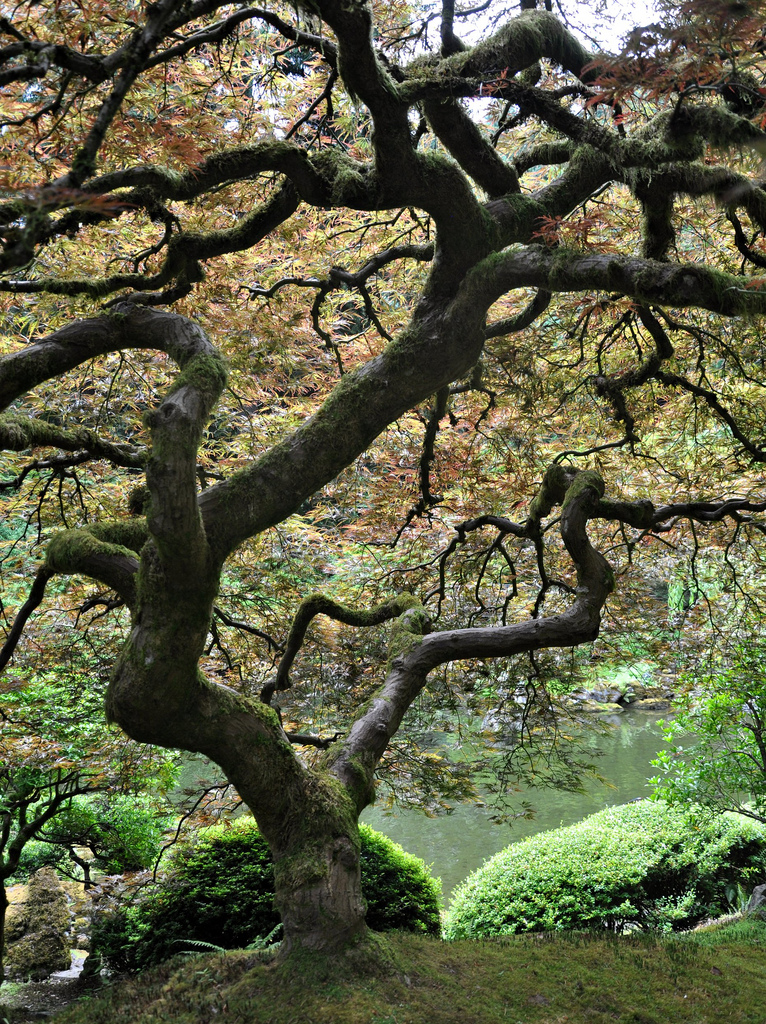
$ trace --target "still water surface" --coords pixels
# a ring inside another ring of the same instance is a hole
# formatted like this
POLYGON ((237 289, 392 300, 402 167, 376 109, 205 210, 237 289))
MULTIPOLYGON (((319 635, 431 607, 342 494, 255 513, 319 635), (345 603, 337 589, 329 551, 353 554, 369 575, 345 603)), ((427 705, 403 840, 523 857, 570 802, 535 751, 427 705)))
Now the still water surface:
POLYGON ((495 825, 490 819, 492 808, 466 804, 456 806, 452 814, 430 819, 417 810, 397 810, 387 813, 374 807, 363 812, 362 820, 389 836, 409 852, 423 859, 442 880, 445 903, 454 887, 488 858, 511 843, 541 831, 571 824, 606 807, 648 796, 650 791, 645 780, 655 773, 649 762, 663 745, 662 734, 658 722, 662 715, 628 710, 621 715, 610 719, 613 724, 608 732, 593 739, 593 745, 604 753, 593 761, 610 786, 591 781, 583 794, 541 789, 531 789, 518 794, 519 800, 525 799, 534 805, 536 812, 533 820, 517 820, 510 824, 495 825))

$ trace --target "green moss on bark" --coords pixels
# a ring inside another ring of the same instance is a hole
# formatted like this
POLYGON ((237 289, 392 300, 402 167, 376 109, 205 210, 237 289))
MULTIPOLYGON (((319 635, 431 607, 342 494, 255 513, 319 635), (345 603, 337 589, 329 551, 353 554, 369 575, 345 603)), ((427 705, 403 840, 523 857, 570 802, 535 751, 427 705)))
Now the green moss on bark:
POLYGON ((417 598, 412 597, 408 608, 394 621, 388 647, 387 672, 396 659, 407 654, 414 649, 421 643, 423 636, 430 632, 431 622, 426 611, 417 598))
MULTIPOLYGON (((100 529, 95 527, 63 531, 57 534, 50 540, 46 552, 46 565, 51 571, 68 574, 81 573, 87 574, 86 562, 95 556, 107 558, 112 557, 135 558, 136 548, 122 544, 100 539, 97 534, 108 535, 112 532, 104 526, 100 529)), ((123 539, 128 539, 128 530, 123 539)))
POLYGON ((554 506, 562 501, 568 487, 571 473, 563 466, 559 464, 553 464, 546 472, 540 489, 530 505, 529 519, 538 522, 548 514, 554 506))
POLYGON ((286 830, 276 843, 275 876, 278 891, 282 889, 289 892, 313 885, 327 878, 330 867, 327 855, 329 847, 339 840, 348 841, 350 850, 357 859, 359 854, 358 813, 355 805, 345 786, 331 774, 309 769, 307 773, 308 790, 296 795, 297 801, 293 810, 286 815, 286 830))
POLYGON ((220 355, 211 353, 198 353, 190 360, 176 379, 168 394, 172 395, 185 387, 190 387, 197 391, 208 410, 214 406, 227 383, 228 373, 225 362, 220 355))
POLYGON ((600 474, 594 471, 585 470, 578 473, 567 489, 564 499, 564 507, 570 504, 580 496, 588 489, 595 491, 599 498, 603 497, 605 490, 604 482, 600 474))

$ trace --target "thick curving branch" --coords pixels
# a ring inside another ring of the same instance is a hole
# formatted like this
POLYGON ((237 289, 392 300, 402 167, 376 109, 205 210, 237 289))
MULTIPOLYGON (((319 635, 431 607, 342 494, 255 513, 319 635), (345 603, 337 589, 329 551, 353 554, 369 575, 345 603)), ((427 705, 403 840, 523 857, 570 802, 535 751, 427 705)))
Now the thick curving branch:
POLYGON ((626 295, 643 304, 704 308, 728 316, 766 313, 766 289, 747 288, 743 279, 695 265, 675 264, 596 253, 585 254, 538 246, 491 256, 466 276, 454 300, 438 315, 418 318, 377 357, 344 378, 318 413, 249 467, 204 492, 199 499, 212 544, 222 557, 246 538, 278 522, 298 508, 301 502, 354 460, 392 420, 458 378, 467 375, 479 357, 484 337, 485 312, 500 295, 518 288, 534 287, 549 292, 598 290, 626 295))
POLYGON ((132 519, 123 523, 101 524, 59 532, 49 541, 46 552, 45 568, 50 574, 75 575, 84 575, 103 583, 116 592, 129 608, 135 609, 137 600, 136 575, 139 565, 136 555, 146 538, 145 526, 132 519))
POLYGON ((400 88, 400 95, 412 104, 437 90, 440 94, 451 85, 455 88, 460 82, 488 83, 502 74, 511 79, 543 58, 549 59, 585 82, 596 77, 594 62, 598 57, 590 52, 572 35, 558 18, 549 11, 525 11, 507 23, 493 35, 470 49, 447 57, 429 57, 414 61, 411 66, 415 73, 400 88))
POLYGON ((573 147, 569 141, 562 141, 558 142, 547 142, 523 148, 512 160, 518 175, 521 176, 534 167, 542 165, 548 166, 565 163, 570 159, 573 147))
MULTIPOLYGON (((120 522, 92 525, 55 534, 47 546, 45 568, 52 573, 87 575, 113 588, 134 612, 138 606, 138 557, 151 533, 156 544, 172 552, 182 543, 177 531, 187 529, 183 543, 189 545, 191 536, 203 536, 196 492, 196 454, 203 426, 226 378, 221 359, 203 331, 186 318, 124 303, 107 316, 75 323, 0 360, 0 402, 6 406, 39 383, 54 378, 99 355, 128 348, 164 350, 181 368, 181 373, 154 416, 154 425, 161 424, 146 466, 151 499, 147 520, 133 518, 120 522)), ((6 415, 0 422, 5 423, 12 448, 29 440, 75 442, 92 439, 90 432, 54 430, 51 435, 36 421, 6 415)), ((183 546, 183 557, 190 558, 194 547, 183 546)), ((102 446, 102 455, 108 455, 108 446, 102 446)))
POLYGON ((591 520, 617 521, 649 533, 685 518, 708 524, 728 519, 749 523, 751 514, 766 511, 766 503, 737 497, 714 502, 687 502, 657 508, 649 501, 623 502, 605 498, 603 480, 596 472, 554 465, 548 471, 523 525, 498 517, 485 517, 462 525, 465 530, 490 523, 515 536, 536 538, 544 518, 560 505, 560 533, 577 574, 570 607, 557 615, 534 617, 511 625, 430 632, 430 622, 423 608, 415 602, 396 622, 389 649, 387 676, 380 689, 359 713, 346 736, 326 754, 323 765, 338 776, 357 798, 359 809, 372 798, 374 769, 406 713, 435 667, 456 660, 505 657, 549 647, 568 648, 597 638, 602 610, 614 584, 614 574, 607 560, 592 546, 586 530, 591 520))
POLYGON ((617 502, 603 498, 599 503, 598 518, 618 522, 648 531, 660 530, 669 523, 675 524, 678 520, 686 518, 705 524, 720 522, 730 518, 736 522, 748 522, 752 514, 766 511, 766 501, 754 501, 748 498, 729 498, 716 501, 695 501, 678 503, 657 507, 647 498, 634 502, 617 502))
POLYGON ((0 409, 6 409, 13 401, 43 382, 54 379, 94 358, 126 349, 145 349, 165 352, 183 369, 196 354, 213 354, 215 350, 202 330, 190 320, 177 314, 152 310, 129 303, 116 306, 105 316, 74 322, 12 354, 0 358, 0 409))
POLYGON ((373 31, 372 10, 367 4, 345 0, 313 0, 312 6, 334 31, 338 41, 338 71, 351 97, 360 99, 370 111, 375 127, 373 142, 376 163, 384 171, 399 161, 409 164, 412 151, 406 105, 400 100, 398 83, 378 55, 373 45, 373 31))
POLYGON ((485 305, 474 301, 475 292, 466 290, 444 309, 424 303, 409 327, 388 345, 382 354, 345 376, 317 413, 251 465, 221 484, 208 488, 199 498, 211 543, 222 559, 246 538, 281 521, 299 507, 300 503, 353 461, 394 419, 452 382, 467 375, 478 360, 483 343, 485 305))
MULTIPOLYGON (((300 816, 324 783, 300 765, 274 711, 202 676, 197 665, 205 647, 222 567, 210 549, 200 516, 196 485, 196 455, 206 421, 227 379, 223 362, 199 328, 180 317, 151 313, 144 322, 160 336, 162 326, 172 335, 161 346, 173 354, 184 368, 148 420, 152 436, 151 454, 146 468, 150 498, 138 561, 129 550, 115 550, 114 534, 99 536, 94 528, 60 534, 49 545, 47 566, 54 571, 86 571, 100 579, 119 571, 121 559, 132 558, 131 577, 133 602, 133 621, 130 635, 118 659, 107 696, 107 715, 136 740, 201 752, 215 760, 251 806, 277 857, 301 827, 300 816)), ((317 814, 331 813, 317 800, 313 801, 317 814)))
POLYGON ((485 330, 485 338, 488 340, 524 330, 531 326, 548 308, 552 299, 552 293, 541 289, 537 291, 534 297, 524 310, 513 316, 489 324, 485 330))
POLYGON ((268 705, 275 691, 288 689, 291 684, 289 674, 296 657, 302 646, 306 632, 313 619, 320 614, 347 625, 365 627, 381 624, 399 616, 416 602, 411 594, 401 594, 370 609, 358 609, 347 606, 322 593, 317 593, 303 599, 294 617, 282 657, 279 663, 275 680, 266 685, 261 694, 261 700, 268 705))

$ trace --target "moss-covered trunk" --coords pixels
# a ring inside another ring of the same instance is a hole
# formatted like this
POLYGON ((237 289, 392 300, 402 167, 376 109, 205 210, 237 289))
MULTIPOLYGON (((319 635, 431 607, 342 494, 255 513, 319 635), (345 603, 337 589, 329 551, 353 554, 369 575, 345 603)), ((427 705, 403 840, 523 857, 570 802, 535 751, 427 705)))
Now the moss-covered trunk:
POLYGON ((331 773, 315 768, 299 767, 297 771, 286 771, 273 778, 280 782, 279 799, 263 800, 263 773, 259 770, 248 778, 245 770, 238 781, 239 792, 251 806, 262 835, 268 842, 274 862, 275 880, 275 904, 283 923, 283 957, 299 950, 332 952, 352 943, 365 935, 366 905, 361 892, 358 820, 360 808, 346 787, 331 773), (250 777, 256 783, 251 791, 250 777))
POLYGON ((332 826, 321 835, 307 835, 290 850, 275 860, 275 903, 281 915, 284 929, 283 956, 299 950, 330 952, 340 949, 363 937, 366 931, 365 917, 366 907, 361 891, 359 847, 358 833, 354 824, 353 834, 340 834, 332 826))

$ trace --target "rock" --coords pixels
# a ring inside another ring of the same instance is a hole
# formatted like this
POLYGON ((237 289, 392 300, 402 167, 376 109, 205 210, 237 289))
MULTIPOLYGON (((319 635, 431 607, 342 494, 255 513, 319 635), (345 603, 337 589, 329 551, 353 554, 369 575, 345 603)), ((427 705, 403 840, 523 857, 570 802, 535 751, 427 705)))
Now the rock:
POLYGON ((760 917, 766 919, 766 884, 762 884, 755 887, 751 896, 745 908, 745 913, 755 915, 760 917))
POLYGON ((664 712, 669 710, 671 706, 669 699, 651 697, 639 699, 633 702, 631 706, 632 708, 644 711, 664 712))
POLYGON ((621 688, 614 686, 602 686, 592 689, 589 693, 590 699, 602 704, 616 704, 623 700, 624 694, 621 688))
POLYGON ((602 702, 585 699, 578 702, 578 709, 585 712, 607 714, 621 714, 624 710, 624 706, 616 702, 602 702))
POLYGON ((5 927, 5 936, 6 944, 17 941, 22 938, 27 928, 26 904, 27 900, 27 885, 15 885, 5 890, 9 905, 6 912, 5 927))
POLYGON ((70 923, 69 900, 56 872, 51 867, 43 867, 32 876, 26 886, 13 887, 11 894, 12 902, 7 915, 7 939, 5 957, 6 966, 11 977, 42 979, 57 971, 66 970, 70 967, 71 959, 66 933, 70 923))
POLYGON ((566 698, 570 703, 577 704, 583 703, 587 704, 594 703, 609 705, 619 704, 624 706, 632 703, 639 697, 643 697, 645 688, 642 683, 621 682, 612 684, 603 683, 590 689, 581 688, 573 691, 566 698))
POLYGON ((579 689, 574 691, 567 696, 569 700, 577 704, 594 704, 617 703, 622 699, 622 693, 617 687, 608 687, 605 686, 592 689, 579 689))
POLYGON ((624 705, 615 701, 616 702, 605 702, 597 704, 595 710, 600 713, 607 714, 620 714, 625 710, 624 705))
POLYGON ((659 699, 668 700, 674 698, 676 689, 675 684, 675 677, 662 675, 658 684, 637 681, 632 684, 632 688, 637 698, 642 699, 659 699))
POLYGON ((512 737, 516 736, 519 730, 520 719, 509 714, 501 710, 494 710, 488 712, 484 717, 482 724, 482 731, 491 733, 498 737, 512 737))

